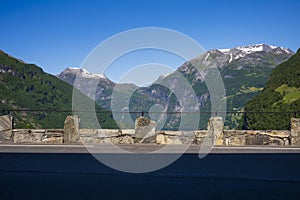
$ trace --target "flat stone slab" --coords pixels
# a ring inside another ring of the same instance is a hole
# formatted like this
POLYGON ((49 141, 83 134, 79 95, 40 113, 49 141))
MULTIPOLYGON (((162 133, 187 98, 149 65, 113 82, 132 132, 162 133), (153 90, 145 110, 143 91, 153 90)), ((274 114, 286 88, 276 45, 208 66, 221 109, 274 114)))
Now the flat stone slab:
POLYGON ((0 132, 3 131, 11 130, 12 128, 12 116, 8 115, 2 115, 4 116, 0 116, 0 132))
POLYGON ((244 132, 247 134, 258 134, 267 135, 273 137, 280 137, 285 138, 286 136, 286 138, 290 136, 290 131, 284 130, 268 130, 254 131, 248 130, 244 132))

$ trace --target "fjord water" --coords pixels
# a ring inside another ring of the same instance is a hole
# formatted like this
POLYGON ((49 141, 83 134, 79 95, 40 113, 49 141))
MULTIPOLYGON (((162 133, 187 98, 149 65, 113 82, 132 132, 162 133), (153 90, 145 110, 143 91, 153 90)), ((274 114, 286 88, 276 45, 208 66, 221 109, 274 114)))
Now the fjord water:
MULTIPOLYGON (((100 163, 91 154, 50 154, 38 153, 34 154, 28 153, 0 153, 0 199, 189 199, 193 198, 200 199, 298 199, 300 194, 300 154, 211 154, 200 160, 197 154, 185 154, 175 162, 166 168, 151 173, 133 174, 116 171, 100 163)), ((162 158, 169 155, 161 154, 162 158)))

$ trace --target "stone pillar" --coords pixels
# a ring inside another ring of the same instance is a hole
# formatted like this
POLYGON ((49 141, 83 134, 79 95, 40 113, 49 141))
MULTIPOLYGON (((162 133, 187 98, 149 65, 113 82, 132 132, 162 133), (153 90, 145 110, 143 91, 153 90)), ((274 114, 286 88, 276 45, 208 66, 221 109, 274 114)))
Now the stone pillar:
POLYGON ((213 139, 213 144, 216 145, 224 145, 223 139, 224 137, 223 133, 224 127, 223 120, 222 122, 222 117, 217 116, 215 117, 211 117, 209 120, 207 130, 208 128, 208 133, 213 139))
POLYGON ((2 115, 4 116, 0 116, 0 143, 8 143, 13 142, 12 136, 13 120, 12 116, 10 115, 2 115))
POLYGON ((135 142, 139 143, 146 142, 150 142, 151 138, 155 141, 156 123, 148 118, 144 117, 138 117, 135 122, 135 132, 134 136, 135 138, 135 142))
POLYGON ((80 121, 78 116, 67 116, 67 117, 64 123, 64 133, 63 140, 64 138, 64 143, 75 143, 79 142, 80 138, 79 133, 79 123, 80 121))
POLYGON ((291 145, 294 146, 300 146, 300 118, 291 118, 291 145))

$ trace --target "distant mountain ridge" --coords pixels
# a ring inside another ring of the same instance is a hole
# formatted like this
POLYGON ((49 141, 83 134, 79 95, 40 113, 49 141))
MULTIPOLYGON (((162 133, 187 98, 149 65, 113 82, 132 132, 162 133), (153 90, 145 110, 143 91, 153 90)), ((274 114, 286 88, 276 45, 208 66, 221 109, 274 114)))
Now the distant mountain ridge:
POLYGON ((74 75, 79 75, 85 78, 90 78, 105 79, 109 79, 103 74, 95 74, 91 73, 85 69, 78 68, 74 67, 68 67, 58 76, 60 76, 64 79, 71 83, 73 81, 75 81, 72 78, 74 78, 74 76, 68 77, 67 76, 71 74, 74 75), (67 79, 70 78, 71 78, 71 79, 67 79))
POLYGON ((217 49, 223 53, 228 53, 233 50, 239 50, 247 54, 249 54, 254 52, 258 52, 265 51, 263 52, 277 51, 279 55, 283 51, 284 51, 289 54, 293 54, 294 52, 288 48, 286 48, 275 46, 264 44, 256 44, 254 45, 242 46, 238 46, 232 49, 217 49))
MULTIPOLYGON (((205 69, 211 67, 217 67, 223 80, 226 92, 227 110, 232 111, 243 111, 245 103, 258 94, 259 91, 262 90, 271 72, 274 67, 290 58, 294 54, 290 49, 279 47, 271 46, 264 44, 259 44, 257 45, 250 45, 242 47, 237 47, 230 49, 222 50, 210 50, 192 60, 185 63, 176 70, 176 73, 182 74, 189 82, 193 87, 198 97, 199 105, 204 112, 211 110, 210 97, 205 81, 206 76, 205 69)), ((233 114, 228 114, 226 118, 225 125, 231 128, 242 128, 242 121, 241 116, 233 114)), ((161 81, 174 82, 170 85, 176 85, 176 76, 172 74, 161 81)), ((200 128, 205 128, 209 116, 202 114, 200 128)), ((181 107, 177 107, 178 112, 181 107)))
MULTIPOLYGON (((257 95, 263 88, 273 68, 279 64, 289 59, 295 53, 287 48, 272 46, 264 44, 258 44, 256 45, 241 46, 230 49, 220 49, 210 50, 199 56, 185 63, 181 66, 173 73, 164 76, 160 76, 153 84, 147 87, 138 87, 132 84, 125 84, 124 92, 135 90, 131 98, 129 107, 120 108, 120 110, 137 111, 143 111, 147 113, 151 107, 156 104, 162 105, 165 111, 172 112, 180 112, 181 108, 180 104, 170 89, 163 87, 163 83, 168 83, 170 88, 179 87, 178 82, 178 74, 181 74, 190 84, 197 95, 198 105, 202 111, 210 111, 210 96, 205 83, 206 74, 205 70, 207 67, 214 66, 218 68, 223 79, 226 91, 227 110, 234 111, 242 111, 247 101, 257 95)), ((112 93, 115 87, 123 84, 115 84, 106 77, 99 79, 99 83, 94 97, 98 104, 110 110, 112 93)), ((74 84, 74 74, 79 73, 80 77, 81 85, 86 85, 83 91, 89 97, 89 87, 93 78, 84 76, 90 73, 83 70, 80 72, 69 69, 65 69, 58 77, 71 84, 74 84)), ((227 116, 226 125, 232 128, 241 128, 242 124, 241 116, 232 114, 227 116)), ((180 121, 180 115, 175 114, 167 118, 164 128, 168 129, 176 129, 180 121)), ((201 117, 200 128, 205 128, 209 116, 206 115, 201 117)), ((189 102, 188 93, 183 101, 189 102)), ((193 104, 188 110, 195 109, 193 104)))
MULTIPOLYGON (((58 75, 57 76, 57 77, 71 85, 74 85, 76 79, 78 89, 102 106, 107 110, 111 110, 111 99, 113 91, 116 85, 116 83, 115 83, 109 79, 103 74, 94 74, 85 69, 68 67, 58 75), (96 85, 96 92, 94 87, 90 87, 93 85, 96 85)), ((132 88, 136 88, 138 87, 133 84, 118 84, 118 87, 124 88, 125 92, 128 88, 129 90, 132 88)))

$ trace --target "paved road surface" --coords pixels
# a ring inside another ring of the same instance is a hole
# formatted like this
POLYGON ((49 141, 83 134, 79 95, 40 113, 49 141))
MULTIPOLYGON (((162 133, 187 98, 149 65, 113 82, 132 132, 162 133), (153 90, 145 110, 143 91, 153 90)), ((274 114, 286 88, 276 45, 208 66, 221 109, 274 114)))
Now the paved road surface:
MULTIPOLYGON (((188 153, 196 154, 184 154, 174 162, 166 167, 150 173, 128 173, 116 170, 95 159, 82 145, 0 145, 0 199, 47 199, 51 200, 68 199, 170 199, 248 199, 300 199, 300 175, 299 171, 300 161, 300 148, 261 147, 216 147, 212 149, 213 154, 209 154, 203 159, 199 159, 198 154, 199 146, 194 145, 188 149, 188 153)), ((144 152, 156 150, 163 146, 149 145, 123 145, 117 146, 129 151, 144 152)), ((133 159, 126 155, 112 154, 103 154, 102 156, 124 164, 130 163, 133 159)), ((101 152, 114 153, 114 149, 107 145, 89 146, 93 150, 101 152)), ((182 150, 182 146, 173 146, 173 152, 182 150)), ((134 166, 148 165, 150 163, 134 162, 134 166)), ((168 158, 168 154, 157 154, 161 159, 168 158)), ((149 160, 155 156, 150 155, 149 160)))

